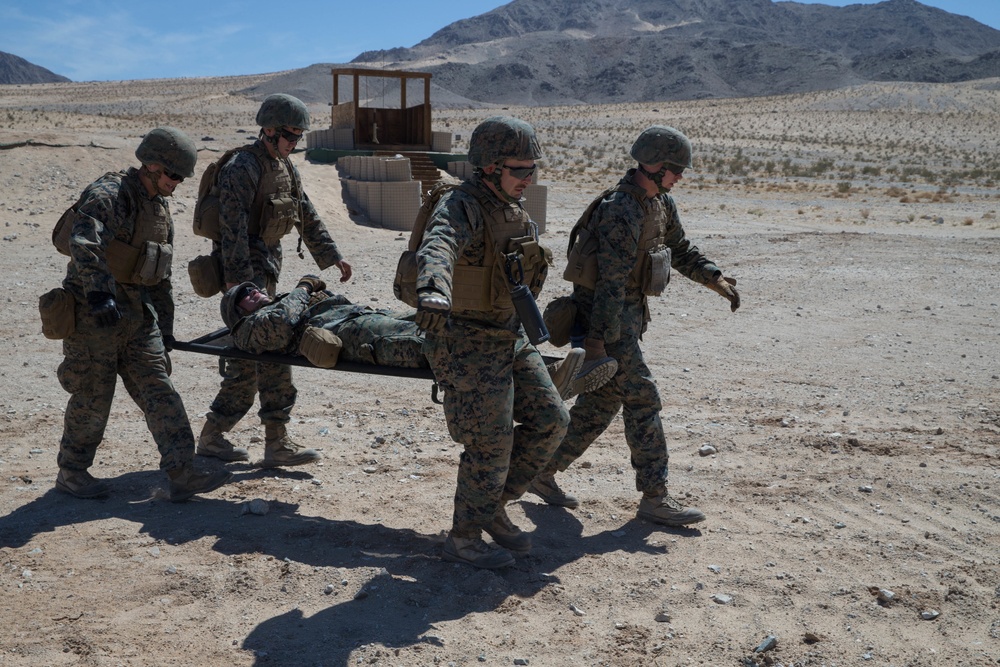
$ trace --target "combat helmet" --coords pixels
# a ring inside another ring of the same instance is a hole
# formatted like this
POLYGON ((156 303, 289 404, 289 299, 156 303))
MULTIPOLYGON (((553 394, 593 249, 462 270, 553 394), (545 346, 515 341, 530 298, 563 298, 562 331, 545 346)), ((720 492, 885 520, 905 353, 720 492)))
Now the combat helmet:
POLYGON ((160 127, 152 130, 145 135, 135 152, 136 158, 143 164, 160 164, 167 171, 189 178, 194 175, 194 168, 197 161, 197 150, 192 140, 182 131, 172 127, 160 127))
POLYGON ((304 131, 309 131, 310 120, 308 111, 304 103, 296 97, 282 93, 268 95, 263 101, 256 115, 256 123, 263 128, 276 128, 285 126, 300 128, 304 131))
POLYGON ((642 132, 632 145, 630 152, 631 157, 641 164, 652 165, 663 163, 671 164, 683 168, 690 168, 692 164, 692 149, 690 141, 682 132, 669 126, 653 125, 642 132))
POLYGON ((468 160, 474 167, 481 168, 507 159, 520 160, 534 160, 543 157, 533 126, 522 120, 507 116, 494 116, 485 120, 476 127, 470 139, 470 146, 468 160))
POLYGON ((245 315, 241 311, 238 304, 243 300, 251 289, 259 289, 257 285, 249 280, 227 290, 221 299, 220 306, 221 317, 231 332, 245 315))

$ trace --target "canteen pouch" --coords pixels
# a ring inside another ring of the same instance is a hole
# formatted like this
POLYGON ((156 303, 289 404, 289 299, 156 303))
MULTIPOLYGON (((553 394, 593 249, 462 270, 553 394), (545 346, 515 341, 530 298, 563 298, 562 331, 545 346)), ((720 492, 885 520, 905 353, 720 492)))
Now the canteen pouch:
POLYGON ((671 266, 671 249, 666 246, 660 246, 650 250, 646 262, 646 269, 643 276, 642 293, 646 296, 659 296, 666 288, 670 280, 671 266))

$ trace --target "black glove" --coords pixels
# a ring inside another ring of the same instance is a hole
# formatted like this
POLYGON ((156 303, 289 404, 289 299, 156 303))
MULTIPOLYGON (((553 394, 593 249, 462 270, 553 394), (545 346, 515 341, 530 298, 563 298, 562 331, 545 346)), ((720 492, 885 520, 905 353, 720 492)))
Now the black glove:
POLYGON ((170 352, 174 349, 174 345, 176 341, 175 337, 173 335, 163 334, 162 337, 163 344, 166 352, 170 352))
POLYGON ((414 320, 420 330, 436 333, 443 331, 447 324, 451 306, 450 302, 442 295, 434 293, 419 296, 416 316, 414 320))
POLYGON ((326 289, 326 284, 322 279, 314 275, 305 275, 300 280, 296 286, 296 288, 305 288, 310 294, 326 289))
POLYGON ((112 327, 118 323, 122 317, 114 297, 110 293, 104 292, 91 292, 87 294, 87 299, 90 306, 90 315, 94 318, 96 323, 99 328, 107 328, 112 327))

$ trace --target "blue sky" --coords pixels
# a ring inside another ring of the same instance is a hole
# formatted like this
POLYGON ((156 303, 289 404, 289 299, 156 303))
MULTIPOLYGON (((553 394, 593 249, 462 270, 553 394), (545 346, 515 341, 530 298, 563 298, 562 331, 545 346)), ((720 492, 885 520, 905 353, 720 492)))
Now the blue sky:
MULTIPOLYGON (((251 0, 181 0, 125 2, 118 0, 4 0, 1 49, 76 81, 115 80, 234 75, 275 72, 320 63, 346 63, 363 51, 412 46, 452 22, 489 11, 507 3, 502 0, 376 0, 364 3, 353 0, 295 0, 286 4, 251 0)), ((923 3, 970 17, 1000 30, 1000 0, 927 0, 923 3)), ((823 4, 842 6, 853 3, 844 0, 825 0, 823 4)))

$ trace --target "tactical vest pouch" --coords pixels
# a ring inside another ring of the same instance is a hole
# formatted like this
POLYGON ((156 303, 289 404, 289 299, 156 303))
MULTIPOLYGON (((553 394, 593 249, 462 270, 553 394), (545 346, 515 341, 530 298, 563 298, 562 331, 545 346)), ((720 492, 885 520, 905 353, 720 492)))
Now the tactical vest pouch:
POLYGON ((269 245, 278 241, 292 230, 297 220, 298 201, 291 197, 276 197, 266 200, 262 214, 260 237, 269 245))
POLYGON ((549 342, 556 347, 561 347, 569 343, 571 333, 576 317, 576 305, 569 295, 558 297, 549 302, 544 310, 543 319, 550 335, 549 342))
POLYGON ((412 250, 406 250, 400 255, 393 283, 393 291, 396 298, 415 308, 418 304, 416 289, 416 282, 418 273, 416 252, 412 250))
POLYGON ((659 296, 666 288, 669 282, 671 273, 671 249, 667 246, 659 246, 650 250, 646 258, 642 281, 640 286, 642 294, 649 296, 659 296))
MULTIPOLYGON (((492 298, 491 300, 489 275, 491 268, 466 265, 456 265, 453 272, 452 299, 453 310, 484 311, 494 310, 492 298)), ((505 287, 506 295, 506 309, 512 309, 509 294, 509 290, 505 287)))
POLYGON ((597 272, 597 255, 598 245, 597 240, 585 227, 580 227, 576 237, 569 250, 568 254, 567 265, 564 271, 563 279, 593 290, 596 286, 597 272))
POLYGON ((105 254, 106 262, 116 282, 126 284, 134 283, 133 276, 140 254, 144 249, 134 247, 118 239, 112 239, 108 245, 105 254))
POLYGON ((42 324, 42 333, 47 338, 57 340, 66 338, 75 331, 75 299, 72 294, 61 287, 57 287, 47 292, 39 298, 39 311, 42 324))
POLYGON ((188 272, 191 284, 196 294, 201 297, 206 298, 214 296, 223 290, 223 284, 221 267, 217 257, 210 255, 201 255, 190 261, 188 265, 188 272))
POLYGON ((315 366, 322 368, 333 368, 336 364, 343 346, 340 338, 328 330, 316 327, 308 326, 303 333, 298 352, 307 359, 315 366))
POLYGON ((154 286, 170 276, 173 253, 172 245, 165 243, 157 243, 153 241, 147 241, 142 245, 133 275, 134 281, 145 286, 154 286))
POLYGON ((52 234, 52 241, 58 252, 66 256, 70 256, 69 245, 73 223, 76 217, 77 206, 76 204, 65 211, 59 219, 53 229, 52 234))

